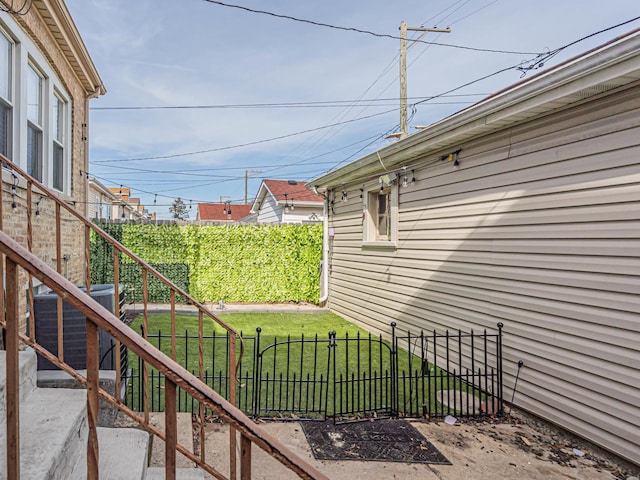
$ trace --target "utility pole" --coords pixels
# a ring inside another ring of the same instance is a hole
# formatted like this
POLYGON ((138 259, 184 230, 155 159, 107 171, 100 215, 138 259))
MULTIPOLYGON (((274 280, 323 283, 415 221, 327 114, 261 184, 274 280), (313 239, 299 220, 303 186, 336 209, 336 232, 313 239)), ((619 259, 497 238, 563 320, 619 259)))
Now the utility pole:
POLYGON ((244 193, 244 204, 246 205, 248 202, 248 184, 249 174, 258 173, 262 173, 262 170, 245 170, 245 174, 244 193))
POLYGON ((407 69, 406 65, 407 47, 407 31, 433 32, 444 33, 451 33, 450 27, 444 28, 409 27, 406 22, 402 20, 400 27, 400 133, 390 135, 390 137, 398 137, 402 139, 406 137, 408 133, 407 106, 407 69))

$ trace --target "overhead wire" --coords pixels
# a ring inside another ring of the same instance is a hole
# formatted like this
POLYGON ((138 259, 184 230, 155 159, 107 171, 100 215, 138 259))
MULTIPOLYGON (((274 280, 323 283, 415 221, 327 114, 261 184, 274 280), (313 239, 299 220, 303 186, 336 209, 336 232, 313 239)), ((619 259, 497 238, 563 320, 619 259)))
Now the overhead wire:
MULTIPOLYGON (((373 88, 391 69, 395 65, 397 65, 397 60, 399 56, 399 53, 397 53, 378 76, 359 97, 360 99, 373 88)), ((314 143, 308 148, 313 148, 325 139, 329 139, 332 138, 345 128, 344 126, 340 128, 324 131, 314 143)), ((458 0, 451 6, 447 7, 430 19, 428 19, 422 24, 425 24, 435 17, 439 16, 448 10, 460 3, 462 3, 462 5, 454 10, 451 14, 455 13, 460 8, 467 4, 471 0, 458 0)), ((381 95, 385 92, 398 80, 398 76, 394 76, 396 77, 383 89, 379 93, 375 98, 371 100, 370 104, 378 100, 381 95)), ((343 118, 356 106, 348 108, 342 113, 342 117, 337 115, 334 119, 339 118, 343 118)), ((361 110, 354 115, 360 115, 364 110, 362 107, 361 110)), ((418 38, 422 38, 426 32, 425 32, 418 38)), ((413 42, 410 46, 416 45, 413 42)), ((436 39, 440 37, 439 34, 436 39)))
MULTIPOLYGON (((174 199, 177 197, 161 193, 153 192, 134 187, 127 187, 132 192, 144 193, 157 197, 170 199, 174 199)), ((180 196, 181 199, 187 202, 196 203, 216 203, 209 200, 201 200, 193 198, 188 198, 180 196)), ((292 187, 298 187, 291 190, 291 195, 308 192, 307 187, 292 185, 292 187)), ((122 187, 122 185, 111 181, 108 179, 94 175, 95 179, 102 180, 108 184, 112 184, 114 188, 122 187)), ((240 199, 232 200, 235 203, 241 203, 240 199)), ((224 182, 226 180, 221 180, 223 181, 211 182, 213 184, 224 182)), ((172 190, 163 190, 163 192, 174 191, 178 189, 174 189, 172 190)), ((76 202, 80 204, 85 202, 76 202)), ((91 201, 86 203, 92 203, 91 201)), ((158 206, 157 202, 155 205, 158 206)))
MULTIPOLYGON (((388 34, 382 34, 352 27, 346 27, 295 17, 288 15, 279 14, 262 10, 253 9, 239 5, 226 3, 216 0, 203 0, 205 2, 221 6, 243 10, 252 13, 260 14, 307 24, 339 30, 365 34, 380 38, 388 38, 400 41, 401 37, 388 34)), ((435 42, 420 41, 418 42, 433 45, 482 52, 506 54, 531 55, 535 55, 541 52, 515 51, 474 47, 435 42)))
MULTIPOLYGON (((426 98, 412 104, 411 105, 414 109, 419 105, 423 104, 431 100, 447 95, 491 77, 510 70, 516 69, 528 71, 542 67, 545 63, 562 51, 585 40, 593 37, 597 35, 628 24, 640 19, 639 16, 626 21, 589 34, 556 49, 548 52, 543 55, 538 55, 533 59, 523 61, 517 64, 506 67, 463 84, 434 96, 426 98)), ((210 151, 226 150, 230 148, 238 148, 242 146, 246 146, 304 133, 322 130, 329 127, 327 126, 261 141, 253 142, 242 145, 209 150, 210 151)), ((329 171, 334 169, 362 151, 380 139, 382 135, 374 135, 369 143, 344 159, 334 165, 329 171)), ((194 154, 193 153, 166 156, 152 157, 146 157, 138 159, 123 159, 127 161, 166 158, 172 158, 176 156, 184 156, 194 154)), ((167 198, 174 198, 170 196, 147 191, 139 189, 134 190, 152 195, 160 195, 167 198)), ((393 110, 379 113, 365 118, 369 118, 389 113, 397 110, 393 110)), ((231 179, 222 179, 207 184, 211 185, 221 183, 231 179)), ((93 163, 101 163, 112 162, 115 160, 102 160, 93 163)), ((166 191, 182 190, 183 189, 163 190, 166 191)), ((356 120, 351 120, 343 123, 350 123, 356 120)), ((207 151, 202 151, 194 153, 204 153, 207 151)), ((243 177, 236 177, 235 180, 243 177)), ((193 201, 195 199, 186 199, 193 201)), ((121 159, 114 159, 117 161, 121 159)))
MULTIPOLYGON (((640 15, 630 19, 612 26, 608 27, 584 36, 565 45, 548 52, 539 59, 536 63, 542 66, 548 61, 564 50, 583 41, 609 31, 634 22, 640 20, 640 15)), ((531 70, 532 68, 528 67, 522 69, 525 74, 527 70, 531 70)))
MULTIPOLYGON (((374 102, 397 102, 400 98, 377 98, 375 99, 339 100, 331 101, 290 102, 272 103, 239 104, 187 105, 176 105, 134 106, 118 106, 90 107, 90 110, 100 111, 157 110, 223 109, 283 108, 325 108, 329 107, 336 108, 342 108, 356 106, 361 103, 374 102)), ((452 95, 449 97, 467 97, 488 95, 485 93, 452 95)), ((430 96, 421 96, 419 97, 410 97, 413 100, 428 98, 430 96)), ((379 104, 375 106, 389 106, 379 104)), ((466 103, 464 102, 450 102, 453 103, 466 103)))
POLYGON ((97 160, 92 163, 103 163, 124 162, 150 160, 154 160, 181 157, 223 151, 251 146, 270 142, 317 131, 337 125, 355 122, 387 114, 396 111, 393 109, 365 116, 331 125, 327 125, 315 128, 260 140, 235 145, 197 151, 158 156, 142 157, 137 158, 113 159, 97 160))

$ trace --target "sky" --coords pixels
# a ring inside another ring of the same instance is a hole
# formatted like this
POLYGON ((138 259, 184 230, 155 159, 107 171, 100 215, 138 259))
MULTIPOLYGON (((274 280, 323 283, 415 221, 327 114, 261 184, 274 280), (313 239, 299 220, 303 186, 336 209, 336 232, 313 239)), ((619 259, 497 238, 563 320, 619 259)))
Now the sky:
POLYGON ((404 0, 280 1, 243 0, 65 0, 108 93, 90 103, 90 174, 109 187, 125 186, 161 219, 170 218, 169 207, 179 196, 190 208, 190 218, 195 219, 197 203, 227 201, 252 203, 263 178, 306 181, 396 141, 386 136, 399 130, 399 26, 403 20, 411 27, 451 27, 451 33, 408 32, 410 41, 407 57, 409 133, 416 133, 415 126, 432 124, 537 71, 554 65, 640 26, 639 19, 568 46, 539 65, 541 56, 584 37, 640 16, 639 0, 404 0))

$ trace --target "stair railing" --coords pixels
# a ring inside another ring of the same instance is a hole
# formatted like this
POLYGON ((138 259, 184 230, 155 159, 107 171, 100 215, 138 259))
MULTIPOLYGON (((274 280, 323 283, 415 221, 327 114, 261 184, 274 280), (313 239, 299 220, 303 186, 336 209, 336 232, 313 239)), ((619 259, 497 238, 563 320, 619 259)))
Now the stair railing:
MULTIPOLYGON (((237 408, 122 322, 115 315, 79 289, 72 283, 5 233, 0 231, 0 253, 5 254, 6 270, 6 318, 5 322, 7 359, 7 478, 20 479, 19 369, 18 354, 21 341, 87 386, 87 412, 89 429, 87 447, 87 479, 99 480, 99 449, 97 431, 100 396, 147 428, 144 418, 129 409, 99 386, 99 329, 103 329, 165 376, 165 433, 153 427, 150 431, 166 441, 165 460, 165 478, 176 480, 176 451, 182 453, 204 470, 219 479, 227 479, 224 475, 202 459, 177 443, 176 396, 178 386, 195 400, 227 421, 240 435, 241 457, 239 474, 242 480, 251 479, 251 446, 255 444, 303 479, 328 479, 256 424, 237 408), (29 335, 21 333, 19 327, 20 313, 19 308, 20 290, 19 285, 20 269, 42 282, 66 302, 86 316, 87 373, 85 377, 39 344, 29 335)), ((237 479, 235 475, 227 478, 237 479)))
MULTIPOLYGON (((210 319, 229 333, 228 361, 229 369, 228 401, 235 406, 238 386, 237 366, 242 356, 242 338, 234 329, 182 289, 174 284, 154 268, 76 210, 76 201, 45 186, 7 158, 0 154, 0 173, 2 177, 2 190, 0 194, 0 231, 9 233, 23 244, 29 252, 47 256, 49 251, 55 249, 55 258, 45 258, 44 264, 53 263, 56 273, 85 282, 87 295, 91 294, 91 260, 90 241, 92 233, 104 239, 113 249, 114 295, 113 303, 116 317, 121 316, 120 293, 120 265, 124 257, 141 269, 143 299, 142 304, 143 326, 143 339, 147 339, 149 312, 149 284, 152 277, 170 290, 170 312, 172 329, 171 358, 176 361, 176 304, 180 302, 195 307, 199 320, 199 380, 204 383, 203 352, 204 319, 210 319), (68 247, 74 243, 84 245, 84 258, 74 266, 63 253, 63 245, 68 247), (11 212, 7 211, 7 205, 11 206, 11 212)), ((27 306, 22 305, 21 310, 32 312, 27 317, 26 329, 18 324, 19 331, 26 331, 29 342, 43 357, 82 381, 79 375, 73 373, 64 360, 63 297, 57 296, 57 351, 53 354, 40 346, 36 347, 34 305, 34 275, 26 269, 27 297, 27 306)), ((136 417, 137 421, 148 431, 162 438, 162 433, 150 423, 148 394, 149 374, 149 363, 143 362, 142 374, 143 388, 143 418, 137 416, 123 404, 120 395, 106 399, 118 409, 136 417)), ((230 450, 229 455, 230 477, 235 479, 237 470, 237 436, 231 424, 229 438, 230 450)), ((114 346, 115 360, 115 392, 121 392, 122 380, 120 339, 116 337, 114 346)), ((199 416, 200 438, 204 440, 205 432, 206 408, 200 403, 199 416)), ((200 461, 205 463, 205 448, 200 448, 200 461)), ((0 310, 4 309, 5 299, 0 294, 0 310)), ((4 276, 4 264, 0 261, 0 277, 4 276)), ((5 325, 0 318, 0 327, 5 325)))

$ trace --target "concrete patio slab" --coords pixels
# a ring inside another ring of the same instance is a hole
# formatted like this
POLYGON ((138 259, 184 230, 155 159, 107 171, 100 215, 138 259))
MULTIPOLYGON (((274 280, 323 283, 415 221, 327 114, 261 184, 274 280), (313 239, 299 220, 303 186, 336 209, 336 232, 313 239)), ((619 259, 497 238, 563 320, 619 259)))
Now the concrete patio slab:
MULTIPOLYGON (((528 425, 509 423, 494 424, 488 423, 447 425, 443 422, 428 422, 414 421, 413 425, 451 461, 452 465, 433 465, 400 463, 349 461, 319 461, 314 459, 299 422, 265 422, 260 425, 295 452, 330 478, 337 480, 352 480, 364 478, 378 479, 429 480, 473 480, 483 478, 510 480, 537 479, 541 478, 553 480, 613 480, 624 478, 603 467, 602 463, 592 459, 589 450, 574 452, 570 445, 556 445, 553 438, 541 436, 540 432, 528 425)), ((224 474, 228 474, 229 457, 228 450, 228 428, 226 424, 215 422, 206 425, 206 456, 208 461, 224 474)), ((255 446, 252 452, 252 478, 256 480, 291 480, 299 478, 255 446)))

